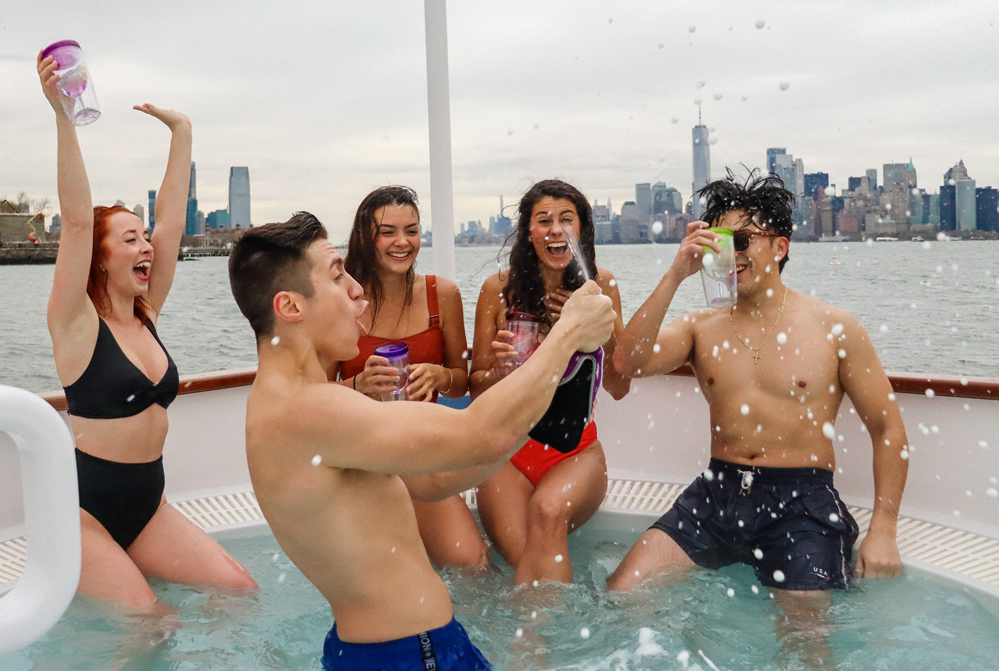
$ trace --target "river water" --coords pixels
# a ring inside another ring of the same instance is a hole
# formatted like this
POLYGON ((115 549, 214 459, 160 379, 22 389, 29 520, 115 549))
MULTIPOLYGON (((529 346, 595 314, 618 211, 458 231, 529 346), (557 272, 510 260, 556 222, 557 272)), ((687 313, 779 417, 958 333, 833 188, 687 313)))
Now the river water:
MULTIPOLYGON (((887 371, 999 377, 999 241, 935 242, 926 243, 909 242, 793 244, 782 279, 792 289, 810 294, 854 314, 868 331, 887 371)), ((159 321, 159 333, 183 375, 256 365, 253 334, 233 301, 229 288, 225 258, 208 258, 179 264, 173 288, 159 321)), ((0 266, 0 383, 38 391, 59 389, 44 312, 55 266, 0 266)), ((617 275, 625 321, 638 309, 667 269, 679 246, 674 245, 610 245, 597 247, 597 263, 617 275)), ((499 247, 456 248, 457 281, 463 297, 467 338, 471 343, 476 297, 484 279, 498 270, 499 247)), ((705 306, 699 278, 694 275, 680 286, 666 320, 705 306)), ((418 271, 433 272, 433 249, 424 247, 418 258, 418 271)))

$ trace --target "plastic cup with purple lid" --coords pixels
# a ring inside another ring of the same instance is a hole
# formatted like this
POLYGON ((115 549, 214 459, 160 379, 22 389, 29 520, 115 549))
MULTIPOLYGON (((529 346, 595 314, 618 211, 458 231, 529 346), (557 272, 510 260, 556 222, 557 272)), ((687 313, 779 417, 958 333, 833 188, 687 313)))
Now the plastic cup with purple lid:
POLYGON ((79 43, 73 40, 61 40, 46 47, 42 53, 42 60, 50 56, 54 58, 60 78, 56 86, 59 91, 63 109, 74 125, 79 126, 87 125, 97 120, 101 114, 96 92, 80 47, 79 43))
POLYGON ((537 348, 539 344, 539 329, 541 321, 537 316, 528 313, 518 312, 510 312, 507 317, 507 330, 513 333, 513 338, 511 342, 517 355, 515 362, 515 367, 520 367, 537 348))
POLYGON ((386 358, 389 366, 396 367, 400 378, 398 387, 394 391, 382 393, 382 401, 406 400, 405 389, 408 381, 409 371, 409 349, 407 344, 401 341, 391 341, 374 349, 374 355, 386 358))

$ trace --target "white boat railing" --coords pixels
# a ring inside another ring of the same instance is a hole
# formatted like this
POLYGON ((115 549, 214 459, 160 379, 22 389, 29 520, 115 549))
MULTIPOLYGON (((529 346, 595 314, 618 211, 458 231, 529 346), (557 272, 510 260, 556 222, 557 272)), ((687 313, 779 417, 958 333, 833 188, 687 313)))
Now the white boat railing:
POLYGON ((9 593, 0 598, 0 654, 16 650, 28 645, 46 633, 64 613, 75 593, 80 576, 81 554, 79 504, 73 438, 65 423, 53 407, 34 394, 18 388, 0 386, 0 432, 5 432, 16 446, 20 464, 24 527, 30 542, 24 574, 9 593))

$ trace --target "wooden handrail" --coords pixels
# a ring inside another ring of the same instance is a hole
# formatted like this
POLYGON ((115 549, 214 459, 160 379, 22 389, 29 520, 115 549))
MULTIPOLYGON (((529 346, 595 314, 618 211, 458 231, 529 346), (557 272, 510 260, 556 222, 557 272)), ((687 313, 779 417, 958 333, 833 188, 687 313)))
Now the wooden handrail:
MULTIPOLYGON (((941 396, 990 400, 999 400, 999 378, 930 375, 922 374, 889 372, 888 377, 894 391, 898 393, 937 395, 941 396)), ((256 367, 186 375, 180 378, 179 395, 190 394, 251 385, 255 377, 256 367)), ((60 391, 40 392, 39 396, 59 411, 67 410, 67 406, 64 393, 60 391)), ((669 374, 679 376, 694 376, 693 370, 688 364, 669 374)))

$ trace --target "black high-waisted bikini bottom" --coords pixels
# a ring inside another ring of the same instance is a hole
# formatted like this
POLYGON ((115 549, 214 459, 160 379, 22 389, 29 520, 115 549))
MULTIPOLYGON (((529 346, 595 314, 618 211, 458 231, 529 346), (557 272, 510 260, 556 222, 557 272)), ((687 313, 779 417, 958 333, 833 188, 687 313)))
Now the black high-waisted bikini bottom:
POLYGON ((164 473, 162 456, 153 462, 141 463, 125 463, 106 460, 88 454, 76 449, 80 507, 95 517, 123 549, 127 549, 134 541, 149 522, 158 509, 164 492, 164 473))

